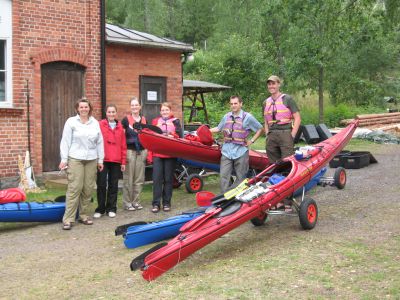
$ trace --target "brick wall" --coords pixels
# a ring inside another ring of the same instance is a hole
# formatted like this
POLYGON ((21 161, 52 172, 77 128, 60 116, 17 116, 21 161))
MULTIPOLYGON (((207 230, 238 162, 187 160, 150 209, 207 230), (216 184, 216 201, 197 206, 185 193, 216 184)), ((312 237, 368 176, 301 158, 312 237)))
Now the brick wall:
POLYGON ((182 85, 181 52, 171 51, 160 49, 143 48, 125 45, 108 44, 106 47, 106 78, 107 86, 106 90, 107 96, 107 103, 112 103, 117 105, 118 109, 118 118, 120 119, 130 112, 129 99, 133 96, 139 97, 139 75, 167 77, 167 100, 172 103, 172 108, 174 116, 182 120, 182 85))
POLYGON ((99 118, 101 109, 100 90, 100 0, 38 0, 34 1, 14 0, 12 4, 13 32, 13 64, 12 68, 13 76, 13 109, 0 109, 0 178, 18 175, 17 158, 18 154, 24 155, 28 147, 27 137, 26 80, 29 80, 30 94, 31 145, 33 166, 36 174, 41 173, 42 156, 41 91, 41 64, 56 61, 66 61, 78 63, 86 67, 85 84, 85 95, 92 100, 95 108, 94 115, 99 118))

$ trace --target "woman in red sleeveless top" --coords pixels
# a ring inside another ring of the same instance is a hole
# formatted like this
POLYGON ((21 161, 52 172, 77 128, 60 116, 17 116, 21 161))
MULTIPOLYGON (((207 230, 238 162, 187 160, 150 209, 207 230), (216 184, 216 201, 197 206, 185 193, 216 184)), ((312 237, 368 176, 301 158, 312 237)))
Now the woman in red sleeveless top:
MULTIPOLYGON (((171 157, 153 152, 153 197, 152 206, 153 204, 152 212, 157 213, 160 209, 161 201, 163 206, 163 211, 170 211, 171 207, 171 202, 173 187, 173 175, 176 162, 176 158, 171 157)), ((162 130, 165 135, 176 138, 181 137, 183 132, 179 119, 173 117, 171 109, 171 103, 165 102, 161 104, 160 116, 152 121, 152 124, 158 126, 162 130)))

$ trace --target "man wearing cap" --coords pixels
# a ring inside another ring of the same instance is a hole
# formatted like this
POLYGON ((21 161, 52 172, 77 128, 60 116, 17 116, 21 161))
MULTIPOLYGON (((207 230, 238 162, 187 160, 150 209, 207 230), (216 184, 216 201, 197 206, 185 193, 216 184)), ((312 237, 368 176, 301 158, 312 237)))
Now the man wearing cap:
POLYGON ((242 110, 243 100, 238 96, 230 96, 230 105, 231 111, 224 116, 218 126, 209 130, 213 133, 222 131, 224 136, 224 143, 221 150, 220 173, 220 186, 223 193, 229 189, 235 187, 246 178, 249 167, 249 154, 248 147, 255 142, 262 133, 263 129, 262 125, 249 113, 242 110), (234 169, 237 178, 231 187, 230 185, 230 180, 234 169), (251 131, 255 132, 254 136, 249 139, 249 135, 251 131))
POLYGON ((294 153, 294 138, 300 126, 301 119, 298 107, 292 97, 286 94, 280 92, 281 79, 277 75, 272 75, 267 80, 267 88, 271 95, 271 96, 264 101, 263 106, 263 111, 265 122, 265 131, 267 139, 266 144, 266 149, 267 155, 271 163, 275 163, 277 161, 294 153))

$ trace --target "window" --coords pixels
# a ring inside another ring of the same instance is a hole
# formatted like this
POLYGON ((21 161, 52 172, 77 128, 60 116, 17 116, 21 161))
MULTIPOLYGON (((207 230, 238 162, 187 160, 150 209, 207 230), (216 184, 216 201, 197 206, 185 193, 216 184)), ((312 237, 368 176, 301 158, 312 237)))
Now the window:
POLYGON ((1 6, 0 15, 0 107, 11 107, 12 105, 12 51, 11 47, 12 43, 12 0, 0 0, 0 8, 1 6))

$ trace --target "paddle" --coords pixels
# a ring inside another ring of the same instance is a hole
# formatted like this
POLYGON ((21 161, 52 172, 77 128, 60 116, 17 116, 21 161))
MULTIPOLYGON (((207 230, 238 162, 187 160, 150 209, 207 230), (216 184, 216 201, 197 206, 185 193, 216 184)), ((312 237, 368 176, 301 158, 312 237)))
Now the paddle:
POLYGON ((149 129, 159 134, 161 134, 163 133, 161 129, 157 126, 149 124, 135 123, 134 126, 135 129, 140 130, 144 129, 145 128, 149 129))
POLYGON ((130 265, 130 267, 132 271, 136 270, 140 268, 144 265, 144 261, 147 255, 167 245, 169 243, 164 242, 164 243, 157 244, 157 245, 151 248, 137 257, 133 259, 130 265))
POLYGON ((196 196, 196 201, 197 205, 201 207, 210 206, 213 198, 215 198, 215 194, 211 192, 207 191, 199 191, 201 192, 197 192, 195 198, 196 196))
POLYGON ((121 235, 125 234, 128 228, 132 226, 143 225, 149 224, 149 222, 141 221, 137 221, 139 222, 128 223, 130 224, 121 225, 117 227, 116 226, 115 232, 115 236, 121 235))

